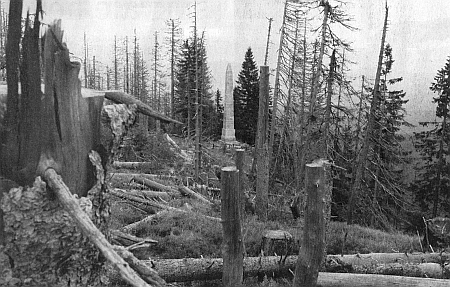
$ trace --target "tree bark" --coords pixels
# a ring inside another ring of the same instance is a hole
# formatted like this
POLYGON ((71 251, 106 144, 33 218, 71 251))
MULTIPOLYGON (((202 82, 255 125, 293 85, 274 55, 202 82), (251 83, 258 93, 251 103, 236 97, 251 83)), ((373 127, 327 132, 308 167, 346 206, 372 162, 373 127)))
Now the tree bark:
POLYGON ((240 211, 241 217, 242 219, 245 214, 244 187, 243 188, 244 168, 244 158, 245 150, 243 149, 236 149, 235 152, 235 164, 238 170, 239 174, 239 187, 238 185, 239 193, 240 211))
POLYGON ((268 198, 269 176, 269 163, 268 130, 268 112, 269 90, 269 66, 261 66, 260 69, 259 103, 258 120, 256 142, 256 162, 257 168, 256 193, 256 213, 261 221, 267 221, 268 209, 268 198))
POLYGON ((43 176, 64 207, 70 214, 77 225, 81 230, 85 236, 89 238, 100 250, 103 254, 120 273, 123 279, 133 286, 137 286, 141 287, 146 286, 151 286, 146 283, 113 249, 113 246, 108 242, 103 234, 96 227, 91 220, 74 199, 69 189, 62 180, 60 176, 57 174, 53 168, 47 168, 44 173, 43 176))
MULTIPOLYGON (((426 254, 422 253, 416 254, 394 253, 371 253, 373 254, 350 255, 329 255, 325 261, 325 265, 321 270, 328 272, 347 272, 362 273, 389 274, 426 277, 449 278, 448 274, 442 267, 439 272, 439 266, 449 258, 450 254, 438 254, 440 253, 426 254), (346 266, 345 268, 339 269, 335 265, 346 266), (399 273, 391 272, 396 269, 399 273), (433 269, 437 270, 430 272, 433 269)), ((168 282, 181 282, 199 280, 212 280, 221 278, 223 269, 223 262, 222 258, 186 258, 182 259, 171 259, 149 260, 142 261, 147 265, 152 266, 158 273, 158 274, 168 282)), ((263 277, 266 275, 270 277, 292 277, 292 270, 294 270, 299 256, 289 256, 285 257, 273 256, 267 256, 265 257, 245 257, 243 261, 244 278, 258 276, 263 277)), ((318 283, 321 284, 321 273, 319 273, 318 283)))
POLYGON ((222 249, 223 259, 223 271, 222 282, 225 287, 237 287, 242 286, 243 278, 243 241, 241 227, 239 193, 239 175, 236 167, 226 167, 222 169, 221 211, 222 215, 223 237, 222 249))
POLYGON ((9 9, 8 32, 5 50, 6 54, 7 99, 7 107, 3 121, 4 129, 1 134, 0 151, 0 173, 6 177, 16 181, 15 173, 19 168, 19 148, 18 144, 19 128, 19 68, 20 52, 19 48, 21 36, 21 27, 23 0, 11 2, 9 9))
POLYGON ((307 201, 305 211, 305 223, 303 239, 303 243, 300 250, 299 257, 296 268, 293 286, 317 286, 317 281, 318 271, 326 253, 326 226, 329 219, 328 214, 328 208, 331 197, 331 190, 327 181, 326 169, 329 164, 324 160, 319 160, 307 165, 306 174, 306 183, 307 201))
POLYGON ((320 273, 318 281, 318 284, 323 287, 382 287, 387 286, 410 287, 441 287, 448 286, 449 280, 422 278, 416 278, 399 276, 383 275, 361 274, 332 273, 320 273))

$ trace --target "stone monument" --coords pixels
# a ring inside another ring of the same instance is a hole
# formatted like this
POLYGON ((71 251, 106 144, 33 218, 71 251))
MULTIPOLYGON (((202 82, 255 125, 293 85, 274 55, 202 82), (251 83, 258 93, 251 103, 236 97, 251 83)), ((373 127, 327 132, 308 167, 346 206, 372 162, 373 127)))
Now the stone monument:
POLYGON ((223 126, 221 139, 226 143, 232 143, 236 141, 235 135, 234 122, 234 111, 233 88, 233 76, 231 66, 229 63, 226 70, 225 88, 224 103, 224 111, 223 126))

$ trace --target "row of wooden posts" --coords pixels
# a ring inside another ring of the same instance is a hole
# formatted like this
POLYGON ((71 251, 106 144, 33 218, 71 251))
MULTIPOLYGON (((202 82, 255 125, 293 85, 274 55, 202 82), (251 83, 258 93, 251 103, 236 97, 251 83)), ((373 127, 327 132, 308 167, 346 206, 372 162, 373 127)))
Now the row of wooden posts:
MULTIPOLYGON (((303 240, 295 271, 294 286, 315 286, 317 282, 319 272, 319 268, 326 254, 325 232, 330 213, 329 205, 331 197, 331 191, 327 182, 327 173, 329 165, 327 161, 323 160, 318 160, 306 166, 306 180, 307 202, 305 210, 305 225, 303 233, 303 240)), ((243 270, 244 248, 241 230, 241 219, 244 214, 243 203, 243 191, 242 186, 244 150, 238 148, 235 153, 236 166, 223 167, 221 177, 222 182, 221 195, 221 213, 223 228, 223 273, 222 280, 223 286, 227 287, 242 286, 243 276, 243 270)))

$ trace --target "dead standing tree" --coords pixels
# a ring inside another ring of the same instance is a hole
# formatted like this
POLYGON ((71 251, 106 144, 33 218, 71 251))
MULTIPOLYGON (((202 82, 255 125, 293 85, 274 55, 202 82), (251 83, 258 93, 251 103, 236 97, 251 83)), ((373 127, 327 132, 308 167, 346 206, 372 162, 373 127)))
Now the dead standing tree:
POLYGON ((373 97, 370 109, 368 122, 361 151, 358 156, 356 164, 355 173, 355 179, 351 189, 350 197, 348 205, 348 212, 347 223, 352 225, 353 219, 353 214, 357 199, 359 191, 361 190, 362 179, 368 156, 369 151, 372 144, 371 139, 375 124, 375 113, 380 101, 380 80, 383 57, 385 44, 386 33, 387 29, 388 15, 388 8, 386 5, 385 10, 385 16, 383 30, 382 34, 380 51, 379 55, 374 88, 373 97))

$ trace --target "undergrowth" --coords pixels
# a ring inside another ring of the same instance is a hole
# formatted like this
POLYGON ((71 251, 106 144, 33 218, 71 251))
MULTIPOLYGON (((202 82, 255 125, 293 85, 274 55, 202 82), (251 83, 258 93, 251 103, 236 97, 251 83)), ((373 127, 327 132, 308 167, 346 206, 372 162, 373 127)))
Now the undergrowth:
MULTIPOLYGON (((216 203, 212 207, 206 206, 194 200, 182 196, 165 204, 182 209, 188 212, 167 211, 155 219, 152 223, 140 228, 134 235, 141 237, 149 237, 159 242, 142 253, 136 255, 141 258, 208 258, 221 257, 222 227, 221 222, 209 219, 202 215, 220 218, 220 202, 209 198, 216 203)), ((356 225, 349 226, 341 222, 330 222, 327 233, 327 254, 348 254, 378 252, 382 253, 403 252, 414 252, 421 251, 420 240, 417 236, 411 236, 400 233, 389 233, 356 225)), ((288 183, 271 190, 269 209, 269 221, 263 222, 259 221, 256 216, 246 213, 242 222, 242 232, 246 255, 251 257, 260 255, 263 235, 267 230, 283 230, 293 234, 295 245, 288 255, 296 255, 299 251, 303 230, 303 220, 293 220, 288 207, 288 201, 295 192, 288 183)), ((181 162, 166 143, 161 141, 155 134, 146 138, 138 134, 128 146, 124 148, 123 160, 154 162, 154 166, 149 170, 142 170, 138 172, 145 173, 158 171, 162 173, 174 169, 176 174, 184 177, 193 175, 193 167, 181 162)), ((202 171, 210 178, 217 176, 217 172, 214 168, 231 165, 235 162, 231 153, 224 153, 219 146, 210 146, 204 150, 202 171)), ((112 215, 114 228, 118 228, 143 218, 148 215, 143 209, 131 206, 125 202, 114 202, 112 215)), ((243 286, 258 287, 279 287, 290 286, 291 282, 287 279, 247 278, 243 286)), ((187 284, 178 283, 171 286, 221 286, 220 280, 201 282, 194 282, 187 284)), ((193 153, 193 147, 192 142, 172 137, 183 150, 193 153)), ((254 187, 252 181, 246 178, 244 183, 245 191, 252 195, 254 187)), ((250 156, 246 156, 244 172, 249 173, 251 166, 250 156)), ((180 183, 167 181, 166 185, 175 185, 180 183)), ((219 186, 221 182, 216 180, 219 186)))

